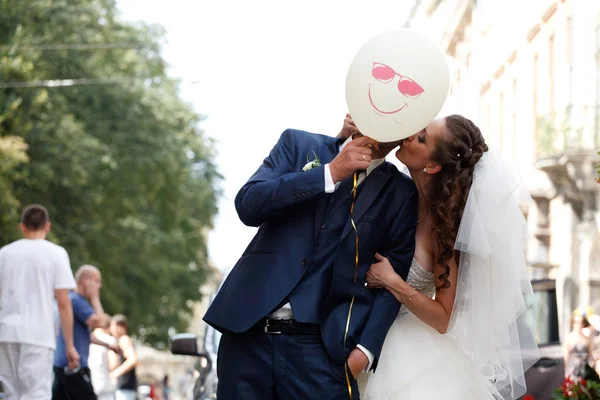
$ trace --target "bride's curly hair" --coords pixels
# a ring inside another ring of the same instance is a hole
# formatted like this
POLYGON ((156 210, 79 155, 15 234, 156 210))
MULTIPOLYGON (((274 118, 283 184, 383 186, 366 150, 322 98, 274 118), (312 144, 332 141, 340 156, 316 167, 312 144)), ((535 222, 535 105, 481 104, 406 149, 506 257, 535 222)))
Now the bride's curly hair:
POLYGON ((428 205, 431 211, 433 231, 437 245, 435 257, 435 262, 445 267, 445 272, 437 277, 442 283, 441 288, 450 288, 450 283, 448 279, 450 270, 448 262, 453 256, 458 264, 460 253, 454 250, 454 245, 472 181, 475 166, 485 152, 488 151, 488 147, 479 128, 470 120, 460 115, 451 115, 445 118, 446 129, 438 140, 431 159, 441 165, 441 170, 433 176, 427 196, 428 205))

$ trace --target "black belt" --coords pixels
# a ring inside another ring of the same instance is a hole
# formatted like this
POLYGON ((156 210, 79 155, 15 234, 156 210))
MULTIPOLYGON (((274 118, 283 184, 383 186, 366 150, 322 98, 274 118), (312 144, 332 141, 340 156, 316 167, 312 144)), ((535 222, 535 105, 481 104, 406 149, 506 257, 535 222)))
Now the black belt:
POLYGON ((320 334, 320 327, 318 324, 302 323, 292 319, 287 319, 285 320, 281 319, 265 318, 258 322, 251 330, 254 332, 261 332, 265 334, 276 334, 299 335, 309 335, 320 334))

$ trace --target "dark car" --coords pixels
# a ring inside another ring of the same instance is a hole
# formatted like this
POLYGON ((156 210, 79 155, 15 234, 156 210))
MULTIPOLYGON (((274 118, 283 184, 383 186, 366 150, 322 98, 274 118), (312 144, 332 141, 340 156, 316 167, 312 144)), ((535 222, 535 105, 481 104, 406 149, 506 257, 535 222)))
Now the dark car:
MULTIPOLYGON (((221 333, 206 323, 204 334, 204 341, 201 347, 202 351, 198 352, 198 340, 197 335, 188 333, 174 336, 171 341, 171 352, 174 354, 198 356, 199 358, 195 368, 199 375, 194 384, 192 400, 216 399, 217 386, 218 382, 217 371, 217 357, 219 344, 221 337, 221 333)), ((215 297, 232 268, 225 271, 218 288, 212 295, 210 300, 211 304, 215 297)))
POLYGON ((534 366, 525 373, 527 389, 527 395, 533 396, 534 399, 550 399, 554 390, 562 385, 564 378, 564 363, 561 344, 560 345, 556 287, 555 280, 533 280, 532 285, 534 292, 533 298, 529 300, 533 318, 536 336, 540 349, 541 358, 534 366))
POLYGON ((172 353, 178 355, 194 356, 199 358, 195 366, 198 376, 195 380, 191 396, 191 400, 203 400, 216 399, 216 383, 208 379, 213 373, 216 376, 214 369, 214 364, 209 354, 199 350, 197 335, 192 333, 174 335, 171 339, 170 348, 172 353))

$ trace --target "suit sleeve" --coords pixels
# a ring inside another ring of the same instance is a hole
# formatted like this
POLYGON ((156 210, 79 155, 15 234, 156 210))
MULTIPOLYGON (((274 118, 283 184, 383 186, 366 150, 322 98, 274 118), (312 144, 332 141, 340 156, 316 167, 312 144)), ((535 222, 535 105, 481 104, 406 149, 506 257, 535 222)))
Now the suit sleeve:
MULTIPOLYGON (((415 239, 417 212, 417 193, 414 189, 405 201, 391 227, 389 233, 390 240, 380 252, 383 256, 388 258, 397 273, 406 281, 415 249, 415 239)), ((364 347, 374 354, 375 359, 371 368, 376 369, 377 364, 385 338, 400 309, 400 304, 391 293, 383 289, 378 289, 375 293, 375 297, 373 307, 359 341, 360 345, 364 347)))
POLYGON ((286 130, 263 163, 238 193, 235 199, 236 210, 242 222, 247 225, 257 227, 269 219, 283 216, 292 211, 297 207, 308 201, 325 193, 325 173, 323 165, 304 172, 295 170, 294 166, 297 164, 298 150, 295 143, 295 132, 291 130, 286 130))

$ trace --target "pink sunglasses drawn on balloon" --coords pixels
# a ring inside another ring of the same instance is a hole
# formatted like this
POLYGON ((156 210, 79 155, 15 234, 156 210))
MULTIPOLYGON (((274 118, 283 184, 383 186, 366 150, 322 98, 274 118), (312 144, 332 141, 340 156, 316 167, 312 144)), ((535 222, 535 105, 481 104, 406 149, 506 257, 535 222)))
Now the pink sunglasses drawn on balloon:
POLYGON ((391 83, 396 76, 400 78, 397 86, 400 93, 407 97, 414 99, 418 98, 424 91, 424 89, 412 79, 399 74, 391 67, 382 63, 377 62, 373 62, 372 71, 372 76, 381 83, 391 83))

